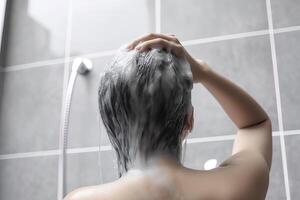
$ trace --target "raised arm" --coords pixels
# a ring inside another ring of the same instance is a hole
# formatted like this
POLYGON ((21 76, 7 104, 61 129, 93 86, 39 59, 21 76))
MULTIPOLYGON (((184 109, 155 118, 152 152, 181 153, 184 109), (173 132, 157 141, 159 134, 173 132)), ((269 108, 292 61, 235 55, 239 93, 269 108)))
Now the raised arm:
POLYGON ((197 60, 196 65, 192 68, 200 68, 198 73, 202 73, 200 78, 194 82, 201 82, 210 92, 218 101, 222 107, 234 123, 240 129, 252 126, 262 122, 268 119, 268 116, 258 103, 246 92, 234 83, 228 79, 218 73, 211 68, 206 63, 201 60, 197 60))
POLYGON ((226 168, 223 168, 225 176, 228 183, 227 190, 232 199, 254 199, 261 200, 265 199, 269 183, 269 173, 271 168, 272 158, 272 129, 271 122, 268 116, 258 103, 245 91, 234 83, 221 75, 208 66, 209 65, 201 60, 195 60, 190 57, 193 73, 195 72, 195 82, 199 82, 203 84, 218 101, 228 115, 238 128, 237 135, 233 145, 232 156, 219 165, 226 168))
MULTIPOLYGON (((272 158, 272 131, 270 119, 266 113, 258 103, 245 91, 237 85, 212 69, 208 64, 201 60, 194 60, 188 53, 187 56, 188 56, 195 74, 194 82, 203 84, 217 100, 228 115, 238 128, 237 136, 234 145, 232 154, 235 154, 239 152, 244 151, 260 154, 264 158, 270 170, 272 158)), ((224 163, 228 165, 231 160, 229 160, 224 163)))

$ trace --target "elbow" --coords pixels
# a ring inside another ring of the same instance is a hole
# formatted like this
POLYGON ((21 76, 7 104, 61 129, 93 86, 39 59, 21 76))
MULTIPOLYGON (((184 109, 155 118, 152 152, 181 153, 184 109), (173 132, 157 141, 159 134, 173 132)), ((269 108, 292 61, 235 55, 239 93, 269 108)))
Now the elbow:
POLYGON ((269 117, 268 115, 267 118, 265 121, 267 123, 271 126, 272 126, 272 123, 270 118, 269 117))
POLYGON ((265 124, 271 132, 272 130, 272 124, 271 120, 268 115, 267 115, 266 119, 265 119, 259 123, 257 124, 265 124))
POLYGON ((249 123, 251 124, 247 123, 246 125, 239 126, 239 129, 249 128, 255 126, 262 124, 267 124, 271 126, 272 126, 271 120, 270 119, 268 115, 266 114, 265 116, 260 119, 255 121, 256 122, 249 123))
POLYGON ((266 124, 270 126, 272 126, 272 124, 271 120, 267 114, 266 114, 265 118, 258 122, 257 124, 266 124))
POLYGON ((265 123, 271 126, 272 126, 271 120, 268 114, 267 114, 265 111, 264 116, 260 123, 257 124, 264 123, 265 123))

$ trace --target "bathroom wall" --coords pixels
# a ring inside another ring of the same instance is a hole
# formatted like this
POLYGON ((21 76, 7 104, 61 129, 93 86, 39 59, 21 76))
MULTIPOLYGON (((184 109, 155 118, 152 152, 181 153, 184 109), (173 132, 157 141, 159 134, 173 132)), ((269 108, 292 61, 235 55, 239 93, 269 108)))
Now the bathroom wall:
MULTIPOLYGON (((88 58, 93 62, 94 70, 86 76, 78 76, 74 91, 70 117, 67 163, 66 186, 67 192, 79 187, 110 182, 117 178, 116 158, 103 129, 101 136, 97 110, 97 86, 100 74, 108 64, 117 48, 121 45, 144 33, 153 32, 174 33, 193 56, 206 60, 217 71, 234 81, 252 95, 264 108, 272 119, 273 129, 273 163, 267 200, 299 199, 300 175, 297 170, 300 166, 299 162, 300 128, 300 83, 300 2, 296 0, 163 0, 112 0, 108 1, 88 0, 10 0, 8 5, 1 59, 0 80, 0 199, 13 200, 21 198, 25 200, 46 199, 52 200, 57 198, 58 170, 58 148, 60 121, 62 110, 62 102, 73 58, 80 56, 88 58)), ((189 137, 184 166, 202 170, 209 159, 217 159, 217 165, 230 156, 236 128, 209 92, 202 85, 194 85, 192 99, 195 110, 195 122, 194 129, 189 137)))

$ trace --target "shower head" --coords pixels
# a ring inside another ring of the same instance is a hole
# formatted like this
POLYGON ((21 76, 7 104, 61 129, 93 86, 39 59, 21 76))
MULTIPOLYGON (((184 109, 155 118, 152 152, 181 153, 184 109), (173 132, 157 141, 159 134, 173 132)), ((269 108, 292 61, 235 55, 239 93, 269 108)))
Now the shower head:
POLYGON ((83 58, 79 57, 74 59, 72 67, 72 71, 76 70, 77 72, 81 74, 85 74, 92 70, 92 64, 91 60, 90 60, 86 58, 83 58))

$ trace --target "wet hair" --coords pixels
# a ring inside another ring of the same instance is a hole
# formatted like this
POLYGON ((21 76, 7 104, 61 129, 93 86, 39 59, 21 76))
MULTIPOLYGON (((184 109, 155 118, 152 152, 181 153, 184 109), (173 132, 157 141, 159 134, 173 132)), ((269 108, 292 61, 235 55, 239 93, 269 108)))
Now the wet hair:
POLYGON ((156 48, 144 52, 140 52, 133 50, 129 51, 123 48, 119 50, 105 72, 101 75, 98 94, 99 111, 110 141, 116 153, 118 166, 119 178, 132 167, 132 164, 138 154, 147 160, 149 156, 162 152, 174 156, 178 161, 181 157, 181 134, 187 119, 188 106, 191 104, 191 90, 193 86, 192 77, 190 66, 186 60, 182 58, 178 58, 173 54, 162 49, 156 48))

